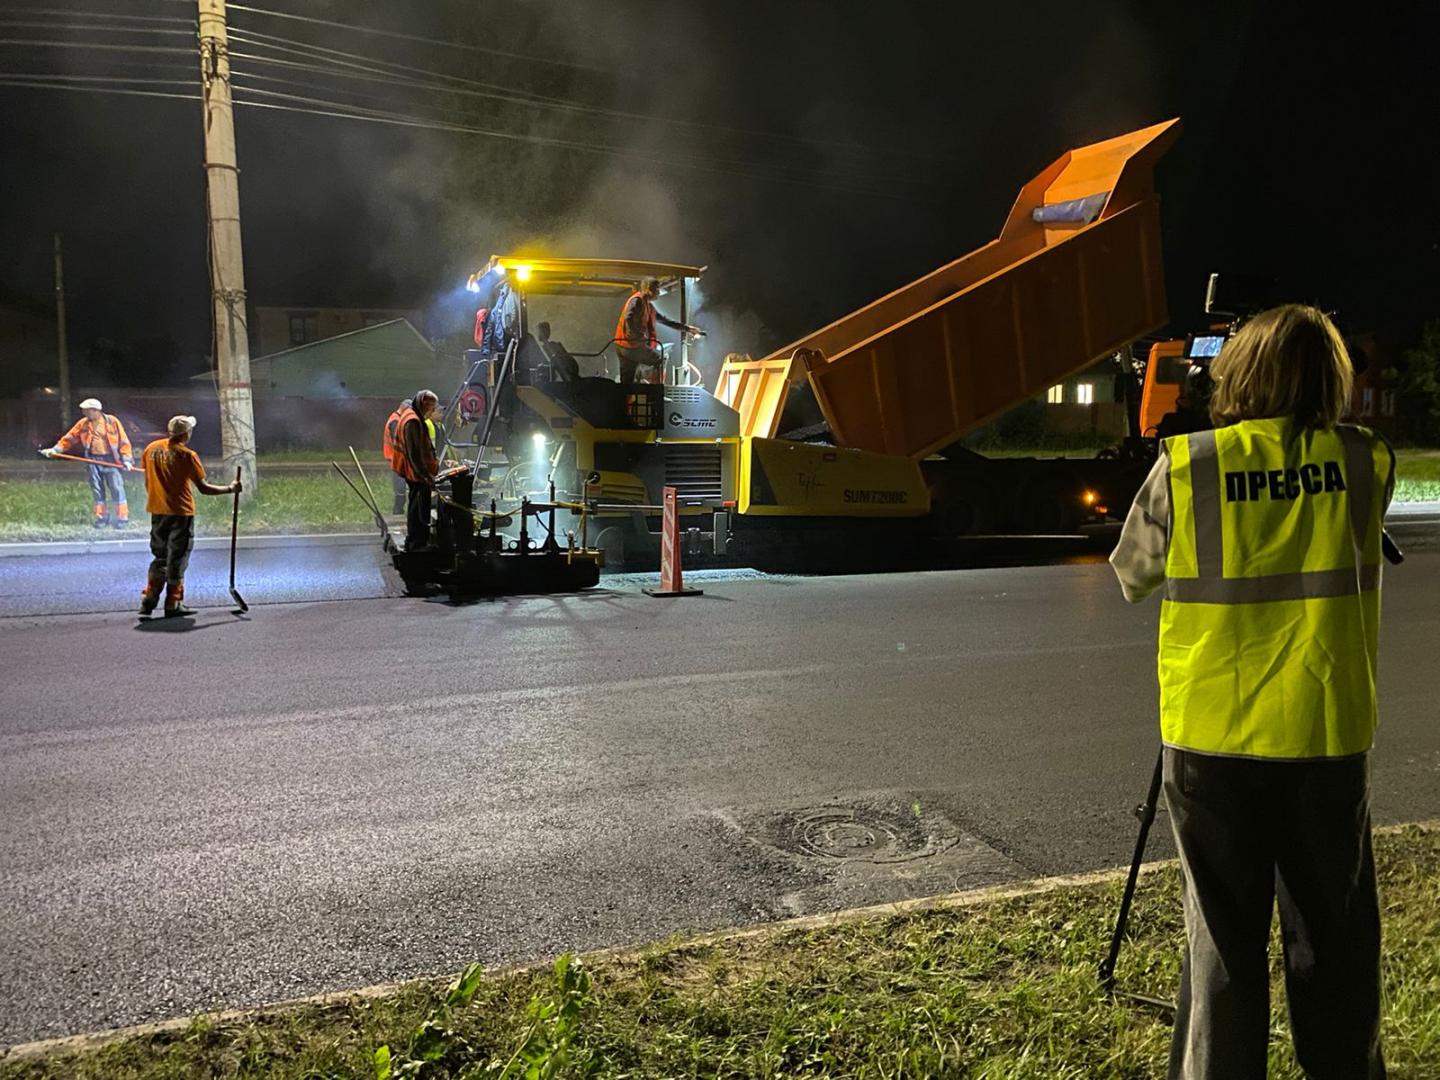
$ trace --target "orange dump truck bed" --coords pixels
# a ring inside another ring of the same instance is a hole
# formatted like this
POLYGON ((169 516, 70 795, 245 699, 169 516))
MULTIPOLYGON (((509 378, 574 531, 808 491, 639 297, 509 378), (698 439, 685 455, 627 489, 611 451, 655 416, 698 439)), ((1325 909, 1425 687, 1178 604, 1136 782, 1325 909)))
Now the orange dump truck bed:
POLYGON ((1153 165, 1178 134, 1179 120, 1175 120, 1068 152, 1023 187, 998 239, 762 359, 727 361, 715 394, 741 413, 743 434, 773 437, 790 383, 807 376, 838 444, 919 459, 942 448, 1167 321, 1153 165))

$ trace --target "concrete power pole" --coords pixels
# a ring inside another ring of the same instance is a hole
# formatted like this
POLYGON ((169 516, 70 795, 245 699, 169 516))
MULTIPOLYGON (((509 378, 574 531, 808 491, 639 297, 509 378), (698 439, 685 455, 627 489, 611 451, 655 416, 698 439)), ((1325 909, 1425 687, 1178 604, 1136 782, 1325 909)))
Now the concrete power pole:
POLYGON ((214 357, 217 370, 222 450, 227 470, 240 466, 246 501, 255 495, 255 437, 239 212, 238 179, 225 5, 225 0, 197 0, 203 97, 205 164, 207 183, 209 246, 214 328, 214 357))
POLYGON ((59 383, 59 408, 62 431, 71 423, 74 407, 71 397, 63 275, 62 244, 60 234, 56 233, 54 237, 54 279, 57 337, 57 348, 59 383))

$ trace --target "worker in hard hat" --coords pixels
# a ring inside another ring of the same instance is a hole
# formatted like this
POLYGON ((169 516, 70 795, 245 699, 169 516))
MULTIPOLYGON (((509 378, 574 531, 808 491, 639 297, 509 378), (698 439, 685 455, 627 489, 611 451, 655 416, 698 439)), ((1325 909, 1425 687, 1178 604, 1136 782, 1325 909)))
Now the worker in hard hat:
POLYGON ((659 322, 690 337, 704 336, 703 331, 687 324, 670 319, 656 309, 654 302, 660 295, 660 285, 657 279, 648 279, 627 297, 618 319, 614 337, 619 357, 619 380, 622 384, 635 382, 638 366, 645 365, 659 368, 663 361, 656 330, 659 322))
POLYGON ((1298 1066, 1307 1076, 1382 1078, 1380 913, 1371 838, 1369 755, 1377 722, 1376 672, 1384 517, 1394 489, 1394 455, 1383 439, 1366 429, 1339 423, 1350 399, 1354 372, 1342 337, 1327 316, 1312 307, 1289 305, 1256 315, 1225 346, 1212 366, 1216 388, 1208 406, 1216 429, 1169 438, 1133 505, 1111 562, 1130 602, 1161 590, 1158 661, 1164 788, 1183 878, 1186 948, 1168 1073, 1172 1080, 1264 1080, 1270 1039, 1270 927, 1278 901, 1291 1029, 1298 1066))
POLYGON ((426 424, 438 408, 438 396, 428 389, 417 393, 410 404, 404 404, 400 408, 390 461, 393 471, 404 479, 407 486, 405 551, 411 551, 428 546, 433 487, 438 468, 438 461, 432 439, 426 424))
POLYGON ((152 558, 139 610, 142 617, 154 613, 164 587, 164 612, 167 617, 190 615, 194 612, 184 605, 184 577, 193 545, 195 504, 191 485, 207 496, 231 494, 241 490, 240 480, 220 487, 207 483, 201 459, 188 445, 196 421, 194 416, 176 415, 167 423, 167 437, 150 442, 141 454, 147 493, 147 510, 151 515, 150 543, 152 558))
POLYGON ((109 464, 88 466, 94 513, 93 526, 98 529, 113 524, 106 503, 114 503, 113 527, 117 529, 127 527, 129 517, 127 496, 123 480, 123 471, 134 469, 132 447, 124 427, 118 417, 105 413, 101 401, 92 397, 82 401, 79 406, 83 415, 54 446, 40 451, 43 456, 52 457, 58 454, 70 454, 109 464))
MULTIPOLYGON (((407 398, 402 401, 387 419, 383 430, 382 441, 382 455, 385 461, 393 467, 393 459, 400 435, 400 424, 402 413, 405 409, 413 409, 413 399, 407 398)), ((393 486, 394 500, 392 513, 398 515, 405 512, 407 500, 408 490, 404 476, 396 470, 393 474, 393 486)), ((433 411, 423 422, 432 445, 438 448, 436 424, 433 411)))

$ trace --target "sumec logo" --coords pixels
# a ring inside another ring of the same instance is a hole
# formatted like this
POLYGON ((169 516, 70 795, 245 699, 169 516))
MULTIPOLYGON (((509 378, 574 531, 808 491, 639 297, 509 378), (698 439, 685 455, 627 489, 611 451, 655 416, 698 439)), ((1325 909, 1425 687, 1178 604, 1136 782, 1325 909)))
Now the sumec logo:
POLYGON ((687 417, 678 412, 669 413, 668 422, 671 427, 697 429, 714 429, 717 425, 716 418, 704 417, 687 417))

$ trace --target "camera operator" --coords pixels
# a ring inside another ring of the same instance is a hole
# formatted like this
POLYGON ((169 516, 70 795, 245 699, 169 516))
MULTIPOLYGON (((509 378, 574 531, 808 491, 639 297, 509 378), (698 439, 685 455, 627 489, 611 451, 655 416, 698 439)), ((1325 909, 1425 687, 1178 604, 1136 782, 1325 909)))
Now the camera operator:
POLYGON ((1383 520, 1393 489, 1394 461, 1387 444, 1366 429, 1338 424, 1350 398, 1354 373, 1345 345, 1330 319, 1312 307, 1289 305, 1262 312, 1236 333, 1213 364, 1212 430, 1169 438, 1135 501, 1111 561, 1127 600, 1135 603, 1162 588, 1158 668, 1165 793, 1182 868, 1187 945, 1170 1060, 1170 1077, 1264 1080, 1269 1029, 1268 943, 1272 909, 1279 900, 1291 1027, 1298 1063, 1309 1077, 1384 1077, 1380 1043, 1380 923, 1371 840, 1368 757, 1377 719, 1375 684, 1383 520))

